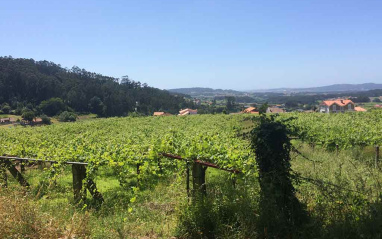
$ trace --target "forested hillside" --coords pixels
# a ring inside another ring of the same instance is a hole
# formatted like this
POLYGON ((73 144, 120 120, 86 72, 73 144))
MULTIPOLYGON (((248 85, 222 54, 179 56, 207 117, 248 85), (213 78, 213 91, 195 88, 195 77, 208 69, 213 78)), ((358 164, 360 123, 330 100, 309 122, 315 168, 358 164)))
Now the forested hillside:
POLYGON ((136 107, 138 113, 146 114, 150 114, 154 111, 164 111, 175 113, 181 108, 186 107, 192 107, 192 102, 186 102, 182 95, 179 96, 171 94, 167 91, 154 88, 142 83, 133 81, 126 76, 121 79, 110 77, 95 73, 89 72, 76 66, 70 69, 64 68, 57 64, 47 61, 36 61, 32 59, 18 59, 10 57, 0 57, 0 104, 10 110, 14 110, 20 112, 26 108, 37 111, 41 110, 40 104, 45 101, 45 105, 50 102, 49 99, 58 98, 53 100, 57 106, 57 101, 63 100, 58 104, 62 111, 66 110, 80 112, 89 112, 97 114, 100 116, 121 116, 134 112, 136 107))

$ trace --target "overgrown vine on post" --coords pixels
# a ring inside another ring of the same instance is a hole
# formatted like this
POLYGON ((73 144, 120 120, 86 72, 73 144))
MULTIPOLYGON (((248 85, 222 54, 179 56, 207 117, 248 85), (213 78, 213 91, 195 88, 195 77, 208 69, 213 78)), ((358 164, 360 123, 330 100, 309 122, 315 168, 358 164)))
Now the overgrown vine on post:
POLYGON ((294 229, 298 228, 306 218, 305 213, 302 206, 295 195, 295 189, 292 183, 293 179, 291 172, 290 157, 291 145, 286 126, 282 123, 275 120, 276 115, 267 116, 264 114, 254 119, 257 126, 251 131, 251 144, 252 148, 255 152, 259 173, 259 181, 261 189, 260 214, 259 226, 263 227, 265 236, 269 234, 278 235, 278 236, 292 234, 294 229))

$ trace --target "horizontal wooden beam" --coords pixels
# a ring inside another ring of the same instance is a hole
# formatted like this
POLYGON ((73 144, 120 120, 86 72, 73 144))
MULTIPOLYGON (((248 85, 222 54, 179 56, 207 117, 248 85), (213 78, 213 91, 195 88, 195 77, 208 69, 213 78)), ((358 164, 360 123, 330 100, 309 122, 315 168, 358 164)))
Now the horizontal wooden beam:
MULTIPOLYGON (((58 161, 47 160, 37 159, 23 158, 12 156, 0 156, 0 159, 6 160, 17 161, 24 161, 41 162, 58 163, 58 161)), ((88 165, 88 163, 80 162, 76 162, 66 161, 68 162, 63 162, 64 164, 77 165, 88 165)))
MULTIPOLYGON (((241 173, 241 171, 234 169, 227 169, 219 166, 213 163, 208 162, 197 159, 193 160, 190 160, 201 165, 218 169, 226 171, 237 174, 241 173)), ((181 160, 184 160, 188 161, 188 159, 185 159, 180 156, 176 155, 174 155, 166 153, 160 153, 160 155, 170 158, 181 160)))

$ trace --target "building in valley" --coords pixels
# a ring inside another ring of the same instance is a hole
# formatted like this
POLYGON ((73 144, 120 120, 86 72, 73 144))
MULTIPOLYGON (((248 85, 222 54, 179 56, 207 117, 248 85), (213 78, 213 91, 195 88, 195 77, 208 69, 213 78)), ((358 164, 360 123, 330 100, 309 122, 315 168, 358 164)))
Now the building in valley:
POLYGON ((191 109, 187 108, 186 109, 180 110, 178 115, 180 116, 189 115, 193 115, 197 114, 197 109, 193 110, 195 109, 191 109))
POLYGON ((321 103, 319 108, 319 112, 324 113, 342 113, 351 111, 355 111, 355 104, 351 100, 345 99, 338 99, 334 100, 326 100, 321 103))

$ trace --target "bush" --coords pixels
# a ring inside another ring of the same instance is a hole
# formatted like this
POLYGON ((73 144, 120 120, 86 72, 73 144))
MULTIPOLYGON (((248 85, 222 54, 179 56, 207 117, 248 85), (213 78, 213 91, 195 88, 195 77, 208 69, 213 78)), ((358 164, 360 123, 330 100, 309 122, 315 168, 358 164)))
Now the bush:
POLYGON ((51 99, 44 101, 41 102, 40 106, 39 106, 43 113, 49 116, 53 116, 58 114, 66 109, 66 107, 62 99, 58 98, 51 98, 51 99))
POLYGON ((133 113, 129 113, 128 116, 131 117, 140 117, 144 116, 144 114, 137 112, 131 112, 133 113))
POLYGON ((16 114, 14 115, 22 115, 23 109, 24 108, 19 107, 17 108, 16 109, 14 113, 16 114))
POLYGON ((4 114, 6 114, 10 113, 11 109, 11 108, 6 102, 4 105, 3 103, 2 109, 0 110, 2 110, 4 114))
POLYGON ((72 122, 76 121, 77 117, 77 115, 76 114, 72 112, 65 111, 61 113, 58 118, 60 120, 58 121, 65 122, 72 122))
POLYGON ((42 122, 43 124, 50 125, 51 124, 51 120, 48 116, 44 115, 41 115, 42 122))
POLYGON ((258 205, 258 183, 253 179, 248 178, 248 181, 244 183, 242 180, 235 189, 230 179, 228 181, 225 173, 209 177, 207 189, 207 196, 200 198, 192 198, 190 203, 185 201, 179 208, 178 217, 178 223, 175 234, 179 238, 258 238, 258 234, 256 228, 258 205))
POLYGON ((29 110, 25 110, 22 114, 22 118, 27 121, 32 122, 35 117, 35 113, 33 111, 29 110))

